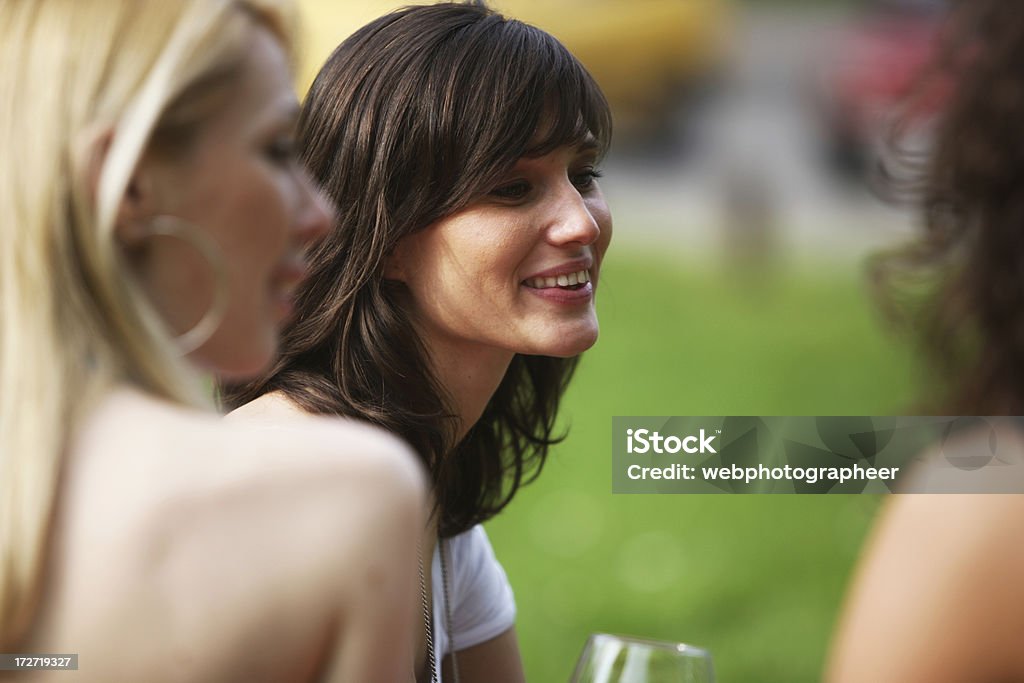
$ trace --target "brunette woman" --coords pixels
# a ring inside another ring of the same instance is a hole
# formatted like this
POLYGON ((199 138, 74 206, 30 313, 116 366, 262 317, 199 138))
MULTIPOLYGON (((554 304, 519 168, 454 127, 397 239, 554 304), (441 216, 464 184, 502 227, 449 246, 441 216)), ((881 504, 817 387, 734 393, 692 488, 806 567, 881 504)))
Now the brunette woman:
POLYGON ((262 379, 226 389, 225 400, 242 414, 270 422, 293 411, 356 417, 387 429, 411 443, 431 473, 434 503, 422 550, 424 628, 418 640, 418 679, 439 680, 444 658, 444 680, 497 683, 522 681, 511 590, 480 525, 508 504, 518 487, 535 477, 557 436, 554 429, 559 402, 581 352, 595 343, 599 331, 593 298, 611 233, 611 217, 598 184, 598 165, 609 144, 611 125, 607 102, 589 74, 557 40, 537 28, 504 17, 479 4, 443 3, 404 9, 370 23, 340 45, 319 74, 304 105, 298 128, 301 160, 339 208, 334 232, 311 252, 311 277, 298 293, 297 314, 284 331, 281 358, 262 379))

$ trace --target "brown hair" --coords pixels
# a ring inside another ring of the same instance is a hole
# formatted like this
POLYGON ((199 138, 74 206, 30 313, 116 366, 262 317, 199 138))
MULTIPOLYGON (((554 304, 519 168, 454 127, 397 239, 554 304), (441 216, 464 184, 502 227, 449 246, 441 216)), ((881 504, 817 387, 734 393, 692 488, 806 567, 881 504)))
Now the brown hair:
POLYGON ((918 240, 903 249, 876 257, 873 267, 883 303, 892 320, 913 334, 933 376, 927 409, 950 414, 1022 414, 1024 404, 1024 276, 1024 134, 1019 127, 1024 119, 1024 16, 1017 5, 1000 0, 973 0, 958 4, 950 18, 936 65, 921 88, 951 89, 938 124, 933 150, 919 178, 918 197, 924 210, 925 231, 918 240))
POLYGON ((310 254, 310 275, 297 297, 297 314, 284 330, 280 359, 264 379, 221 390, 227 406, 238 406, 270 391, 281 391, 308 412, 358 416, 408 439, 430 469, 440 512, 440 534, 449 537, 493 516, 509 502, 518 487, 538 475, 551 444, 558 405, 577 360, 517 355, 479 420, 456 445, 452 405, 433 374, 409 315, 408 291, 403 284, 382 278, 385 259, 401 238, 463 208, 492 189, 521 157, 538 155, 594 137, 601 150, 607 150, 611 133, 610 111, 601 91, 580 63, 552 36, 527 24, 505 18, 480 4, 442 3, 437 5, 408 7, 373 21, 340 44, 318 75, 301 112, 298 141, 304 163, 338 207, 336 230, 310 254))

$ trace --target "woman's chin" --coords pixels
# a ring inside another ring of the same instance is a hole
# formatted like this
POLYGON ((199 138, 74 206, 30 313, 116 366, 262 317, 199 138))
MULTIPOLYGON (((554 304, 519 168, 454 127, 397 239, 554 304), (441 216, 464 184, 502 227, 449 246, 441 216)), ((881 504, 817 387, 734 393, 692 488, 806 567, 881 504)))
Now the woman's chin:
POLYGON ((248 380, 258 377, 267 371, 277 356, 278 342, 276 332, 269 339, 266 334, 248 338, 247 343, 223 344, 215 337, 208 343, 187 356, 191 362, 220 379, 234 382, 248 380))
POLYGON ((570 358, 581 354, 594 346, 598 338, 598 331, 596 323, 592 330, 581 331, 570 335, 563 335, 543 345, 543 349, 536 351, 534 355, 541 355, 559 358, 570 358))

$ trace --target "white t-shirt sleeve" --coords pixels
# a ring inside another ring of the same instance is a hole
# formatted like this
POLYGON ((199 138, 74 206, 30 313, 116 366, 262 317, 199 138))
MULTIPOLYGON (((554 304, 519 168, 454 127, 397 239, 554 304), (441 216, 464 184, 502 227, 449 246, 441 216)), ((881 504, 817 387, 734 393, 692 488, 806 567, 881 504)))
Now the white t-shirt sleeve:
POLYGON ((515 618, 515 605, 513 592, 503 569, 496 558, 488 538, 482 526, 478 525, 468 531, 451 539, 449 543, 451 567, 452 632, 450 636, 451 647, 456 651, 468 648, 496 637, 514 626, 515 618))

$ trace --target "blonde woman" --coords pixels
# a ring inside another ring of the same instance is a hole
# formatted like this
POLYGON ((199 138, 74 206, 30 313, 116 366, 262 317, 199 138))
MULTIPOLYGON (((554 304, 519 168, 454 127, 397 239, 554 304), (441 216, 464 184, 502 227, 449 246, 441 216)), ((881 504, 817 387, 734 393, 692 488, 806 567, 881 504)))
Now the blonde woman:
POLYGON ((424 482, 405 446, 370 427, 305 416, 262 429, 223 422, 208 410, 197 367, 224 377, 245 378, 264 369, 276 352, 278 327, 291 310, 291 293, 304 274, 300 248, 325 233, 329 210, 291 156, 292 132, 297 106, 291 84, 292 29, 287 6, 270 0, 146 2, 135 0, 1 0, 0 5, 0 408, 0 653, 80 653, 77 681, 400 681, 411 671, 416 597, 416 537, 423 524, 424 482))

